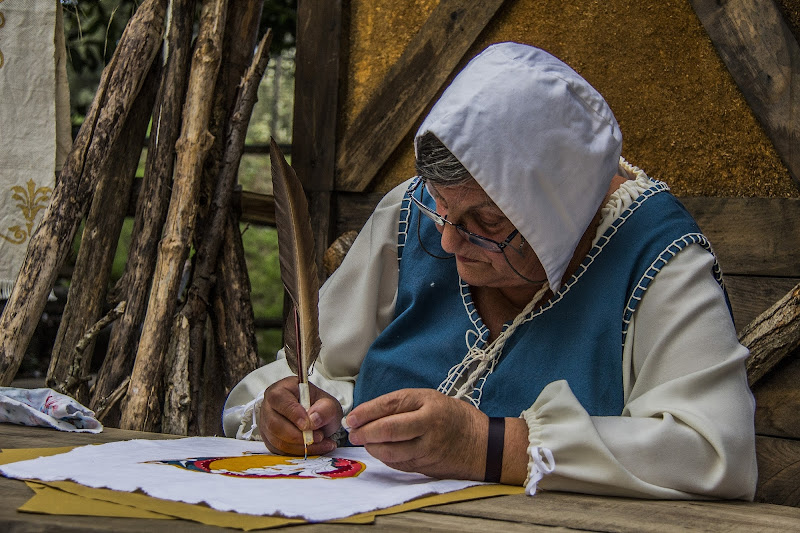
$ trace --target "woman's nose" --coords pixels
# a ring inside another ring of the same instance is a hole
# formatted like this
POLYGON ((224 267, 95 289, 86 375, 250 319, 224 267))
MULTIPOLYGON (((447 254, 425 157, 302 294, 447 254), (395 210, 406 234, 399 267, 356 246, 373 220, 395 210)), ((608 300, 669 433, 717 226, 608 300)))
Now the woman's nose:
POLYGON ((441 229, 441 246, 444 251, 449 254, 455 254, 461 245, 462 246, 465 240, 456 227, 446 222, 441 229))

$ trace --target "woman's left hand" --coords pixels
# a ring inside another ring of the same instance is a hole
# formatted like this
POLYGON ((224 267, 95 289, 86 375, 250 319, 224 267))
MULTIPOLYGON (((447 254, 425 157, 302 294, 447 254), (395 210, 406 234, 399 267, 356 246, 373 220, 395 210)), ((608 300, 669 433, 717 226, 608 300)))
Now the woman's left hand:
POLYGON ((488 417, 469 403, 450 397, 432 389, 402 389, 384 395, 356 407, 345 419, 350 429, 349 441, 355 445, 364 445, 369 453, 389 466, 399 470, 416 472, 439 478, 482 480, 485 472, 486 445, 488 430, 488 417))

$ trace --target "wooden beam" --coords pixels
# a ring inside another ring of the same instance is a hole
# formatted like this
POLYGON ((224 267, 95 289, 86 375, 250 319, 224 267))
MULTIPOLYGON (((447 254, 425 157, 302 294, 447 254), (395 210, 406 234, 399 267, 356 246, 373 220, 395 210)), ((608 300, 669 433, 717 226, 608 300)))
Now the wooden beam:
POLYGON ((790 277, 800 277, 800 264, 797 260, 797 252, 800 248, 800 199, 766 198, 751 198, 686 197, 680 199, 695 218, 705 235, 709 238, 718 257, 724 274, 733 274, 790 277))
MULTIPOLYGON (((243 191, 238 189, 233 192, 232 199, 233 208, 239 218, 240 222, 249 223, 264 226, 275 226, 274 199, 272 195, 247 191, 243 191)), ((127 206, 127 217, 135 217, 137 200, 142 187, 142 178, 136 178, 133 184, 127 206)))
MULTIPOLYGON (((732 300, 747 308, 738 324, 743 327, 785 294, 800 281, 800 264, 794 260, 793 251, 800 249, 800 199, 684 197, 681 201, 695 218, 703 231, 709 238, 722 265, 732 300)), ((335 197, 336 227, 340 234, 350 230, 359 231, 384 193, 353 193, 339 192, 335 197)), ((236 195, 234 200, 241 203, 242 221, 265 225, 274 225, 274 206, 272 196, 244 191, 236 195)))
MULTIPOLYGON (((721 264, 724 274, 728 276, 766 276, 776 278, 800 278, 800 264, 796 259, 796 251, 800 249, 800 199, 759 198, 681 197, 681 202, 696 219, 704 234, 709 238, 721 264)), ((337 198, 337 227, 341 233, 352 229, 359 230, 381 198, 382 193, 338 193, 337 198)), ((787 289, 766 305, 757 300, 754 305, 760 309, 739 326, 744 325, 793 287, 797 283, 787 280, 783 285, 787 289)), ((742 285, 738 280, 733 283, 742 286, 745 296, 754 289, 746 282, 742 285)))
POLYGON ((336 131, 336 117, 338 105, 338 94, 342 13, 342 0, 327 0, 323 2, 308 0, 298 0, 298 15, 292 160, 292 165, 309 195, 309 204, 316 243, 316 254, 319 274, 324 273, 322 258, 328 245, 333 239, 331 193, 334 187, 336 131))
POLYGON ((240 222, 250 223, 258 225, 276 227, 274 197, 270 195, 242 191, 234 195, 234 207, 240 214, 239 218, 240 222))
POLYGON ((757 434, 778 437, 800 439, 800 412, 797 407, 800 403, 800 388, 797 383, 800 378, 800 360, 797 350, 774 367, 775 368, 751 387, 756 401, 755 426, 757 434))
POLYGON ((800 186, 800 91, 800 48, 778 7, 772 0, 735 0, 723 2, 716 0, 689 0, 720 56, 790 172, 795 183, 800 186))
MULTIPOLYGON (((710 239, 723 267, 726 285, 734 312, 735 323, 740 330, 780 299, 800 282, 800 265, 792 261, 791 252, 800 246, 800 200, 769 198, 732 198, 686 197, 680 199, 698 221, 703 231, 710 239), (771 271, 773 275, 765 275, 764 271, 771 271)), ((384 193, 354 193, 340 192, 334 196, 335 225, 339 235, 350 230, 359 231, 384 193)), ((233 197, 242 222, 275 227, 274 201, 271 195, 239 190, 233 197)), ((141 184, 136 183, 129 214, 135 206, 135 192, 141 184)))
MULTIPOLYGON (((762 436, 756 436, 756 447, 758 467, 758 481, 755 501, 786 506, 800 507, 800 486, 797 481, 800 477, 800 441, 791 439, 784 439, 762 436)), ((797 522, 794 523, 793 529, 797 529, 797 522)))
POLYGON ((723 270, 725 284, 733 311, 737 331, 741 331, 755 319, 774 304, 780 300, 800 282, 800 278, 736 275, 727 275, 723 270))
POLYGON ((337 190, 359 192, 364 190, 439 91, 463 57, 505 0, 486 0, 479 2, 468 0, 441 0, 428 19, 406 48, 399 60, 389 71, 378 89, 345 133, 337 152, 337 190))

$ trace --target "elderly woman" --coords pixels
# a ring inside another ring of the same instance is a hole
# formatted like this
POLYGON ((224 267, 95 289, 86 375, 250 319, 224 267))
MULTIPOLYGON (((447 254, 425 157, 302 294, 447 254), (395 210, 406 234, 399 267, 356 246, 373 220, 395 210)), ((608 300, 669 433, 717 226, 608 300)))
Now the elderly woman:
POLYGON ((225 434, 263 440, 272 452, 303 454, 302 429, 313 429, 315 440, 308 453, 328 453, 343 442, 345 426, 351 444, 365 446, 369 453, 392 467, 436 476, 524 484, 532 495, 537 487, 611 495, 665 498, 711 497, 753 499, 756 480, 752 399, 743 364, 748 352, 738 341, 711 245, 667 187, 621 159, 621 132, 605 100, 572 69, 544 51, 512 42, 490 46, 463 69, 433 108, 414 139, 418 176, 392 190, 379 204, 341 265, 320 291, 321 354, 312 377, 312 405, 307 414, 297 401, 297 381, 282 358, 247 376, 229 395, 224 416, 225 434))

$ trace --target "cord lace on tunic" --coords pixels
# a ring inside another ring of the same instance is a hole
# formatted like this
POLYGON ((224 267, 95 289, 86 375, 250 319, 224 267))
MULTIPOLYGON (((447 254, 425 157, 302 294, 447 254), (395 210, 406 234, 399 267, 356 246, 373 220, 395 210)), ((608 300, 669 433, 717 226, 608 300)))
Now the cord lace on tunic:
POLYGON ((462 361, 451 368, 447 376, 437 389, 444 394, 468 401, 479 408, 484 382, 493 371, 502 353, 503 348, 506 342, 519 326, 533 318, 532 312, 543 296, 549 289, 549 283, 545 283, 523 310, 501 333, 496 339, 487 346, 480 347, 481 337, 475 330, 469 329, 465 334, 465 340, 468 351, 462 361))

